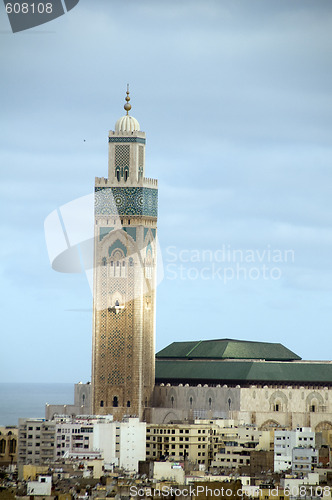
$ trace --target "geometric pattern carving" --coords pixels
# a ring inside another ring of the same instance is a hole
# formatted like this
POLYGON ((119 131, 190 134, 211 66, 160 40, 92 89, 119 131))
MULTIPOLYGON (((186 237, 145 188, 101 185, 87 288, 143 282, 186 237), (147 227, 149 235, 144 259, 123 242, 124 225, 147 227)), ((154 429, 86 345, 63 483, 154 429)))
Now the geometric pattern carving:
POLYGON ((143 167, 144 165, 144 150, 143 146, 139 146, 138 164, 139 167, 143 167))
POLYGON ((115 148, 115 167, 122 166, 129 166, 130 162, 130 146, 128 145, 116 145, 115 148))

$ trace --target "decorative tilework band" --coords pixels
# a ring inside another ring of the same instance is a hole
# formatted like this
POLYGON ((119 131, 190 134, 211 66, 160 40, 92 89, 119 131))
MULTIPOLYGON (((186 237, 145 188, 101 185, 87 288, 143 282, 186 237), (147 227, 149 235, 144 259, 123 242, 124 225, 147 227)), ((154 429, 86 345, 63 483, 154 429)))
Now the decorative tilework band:
POLYGON ((108 142, 116 143, 123 142, 129 142, 145 144, 146 143, 146 139, 138 137, 109 137, 108 142))
POLYGON ((126 216, 135 215, 140 215, 153 217, 157 217, 158 211, 158 190, 156 189, 140 187, 123 188, 117 187, 95 187, 95 215, 121 215, 126 216))

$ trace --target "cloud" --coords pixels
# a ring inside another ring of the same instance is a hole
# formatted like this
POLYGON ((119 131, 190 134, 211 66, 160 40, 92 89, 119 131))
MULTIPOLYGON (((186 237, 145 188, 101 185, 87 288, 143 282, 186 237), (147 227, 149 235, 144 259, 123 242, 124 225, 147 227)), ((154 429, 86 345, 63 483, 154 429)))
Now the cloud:
MULTIPOLYGON (((331 129, 332 104, 330 87, 332 46, 331 27, 332 12, 327 1, 295 0, 289 2, 248 0, 172 1, 89 2, 82 0, 74 10, 39 30, 43 35, 5 33, 9 26, 5 15, 0 20, 2 79, 1 110, 1 197, 3 201, 2 244, 3 307, 10 307, 11 315, 4 315, 4 329, 14 333, 21 371, 14 375, 8 367, 8 377, 22 377, 27 366, 24 356, 27 334, 42 341, 45 333, 72 352, 81 329, 89 339, 91 329, 86 314, 62 313, 66 309, 90 309, 92 299, 84 276, 54 274, 47 260, 43 229, 44 218, 59 206, 92 192, 95 176, 107 176, 107 134, 122 113, 126 82, 131 84, 132 112, 147 133, 147 175, 159 178, 159 231, 162 247, 218 249, 224 243, 236 248, 293 248, 296 262, 283 266, 283 278, 277 283, 233 282, 226 286, 216 281, 188 283, 166 281, 158 288, 158 344, 181 337, 194 338, 233 335, 243 338, 281 341, 297 343, 299 336, 293 333, 295 326, 309 336, 310 328, 320 332, 317 338, 324 339, 332 317, 328 307, 319 321, 317 315, 329 292, 331 242, 331 129), (12 322, 21 301, 32 325, 25 329, 23 320, 12 322), (200 306, 208 296, 209 314, 200 306)), ((79 375, 84 363, 75 359, 69 380, 89 377, 90 345, 86 346, 84 374, 79 375)), ((42 360, 46 353, 41 346, 31 356, 42 360)), ((48 371, 48 356, 39 369, 48 371)))

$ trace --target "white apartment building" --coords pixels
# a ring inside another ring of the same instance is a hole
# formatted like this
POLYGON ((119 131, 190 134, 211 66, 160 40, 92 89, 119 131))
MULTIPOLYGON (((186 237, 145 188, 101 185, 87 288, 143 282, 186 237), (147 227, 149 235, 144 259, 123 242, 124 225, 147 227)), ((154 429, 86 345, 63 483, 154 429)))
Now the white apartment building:
POLYGON ((133 471, 138 472, 138 461, 145 461, 146 457, 146 422, 140 422, 138 418, 129 418, 125 421, 120 423, 119 458, 120 467, 121 467, 129 471, 133 471))
POLYGON ((292 450, 295 448, 315 448, 315 432, 308 427, 298 427, 297 429, 290 431, 275 431, 274 440, 274 472, 282 472, 292 468, 292 450))
POLYGON ((138 462, 146 458, 145 444, 146 438, 146 424, 137 418, 128 418, 121 422, 114 422, 112 416, 81 416, 71 420, 67 417, 57 417, 55 436, 56 434, 55 458, 67 457, 80 459, 91 458, 96 454, 103 457, 105 468, 112 468, 115 466, 119 466, 129 471, 138 472, 138 462))
POLYGON ((299 448, 295 447, 292 451, 292 474, 307 474, 311 472, 318 466, 319 458, 319 453, 317 449, 313 448, 299 448))
POLYGON ((68 418, 58 418, 56 421, 55 439, 54 458, 58 459, 64 456, 66 457, 70 454, 80 453, 81 454, 90 450, 92 450, 93 442, 92 435, 93 437, 93 424, 88 420, 81 420, 77 419, 73 420, 68 418))
POLYGON ((111 468, 114 466, 118 466, 128 471, 134 472, 138 472, 138 465, 139 461, 145 461, 146 457, 146 422, 140 422, 138 418, 128 418, 121 422, 96 422, 93 426, 93 449, 102 451, 104 459, 105 468, 111 468))
POLYGON ((103 458, 104 466, 110 468, 114 466, 119 466, 128 471, 138 472, 138 462, 146 460, 146 422, 140 422, 138 418, 127 418, 120 422, 114 422, 111 414, 103 416, 80 416, 76 418, 72 418, 65 416, 57 416, 55 420, 49 421, 42 419, 20 419, 18 436, 19 442, 18 451, 19 464, 43 465, 62 458, 70 458, 80 460, 85 460, 97 458, 103 458))

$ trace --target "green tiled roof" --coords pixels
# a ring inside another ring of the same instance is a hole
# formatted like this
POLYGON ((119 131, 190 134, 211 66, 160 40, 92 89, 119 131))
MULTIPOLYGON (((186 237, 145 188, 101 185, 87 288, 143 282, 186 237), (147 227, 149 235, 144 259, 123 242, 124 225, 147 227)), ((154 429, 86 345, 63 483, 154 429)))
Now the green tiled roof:
POLYGON ((193 341, 189 342, 175 342, 160 351, 156 355, 156 359, 216 359, 258 359, 270 361, 283 361, 300 360, 300 357, 279 343, 254 342, 228 339, 222 339, 218 340, 193 341))
POLYGON ((210 382, 223 384, 228 381, 247 382, 278 382, 319 383, 332 383, 332 363, 322 363, 300 361, 294 362, 240 361, 235 361, 219 360, 215 361, 193 360, 173 360, 156 358, 156 382, 159 383, 185 382, 204 383, 210 382))

